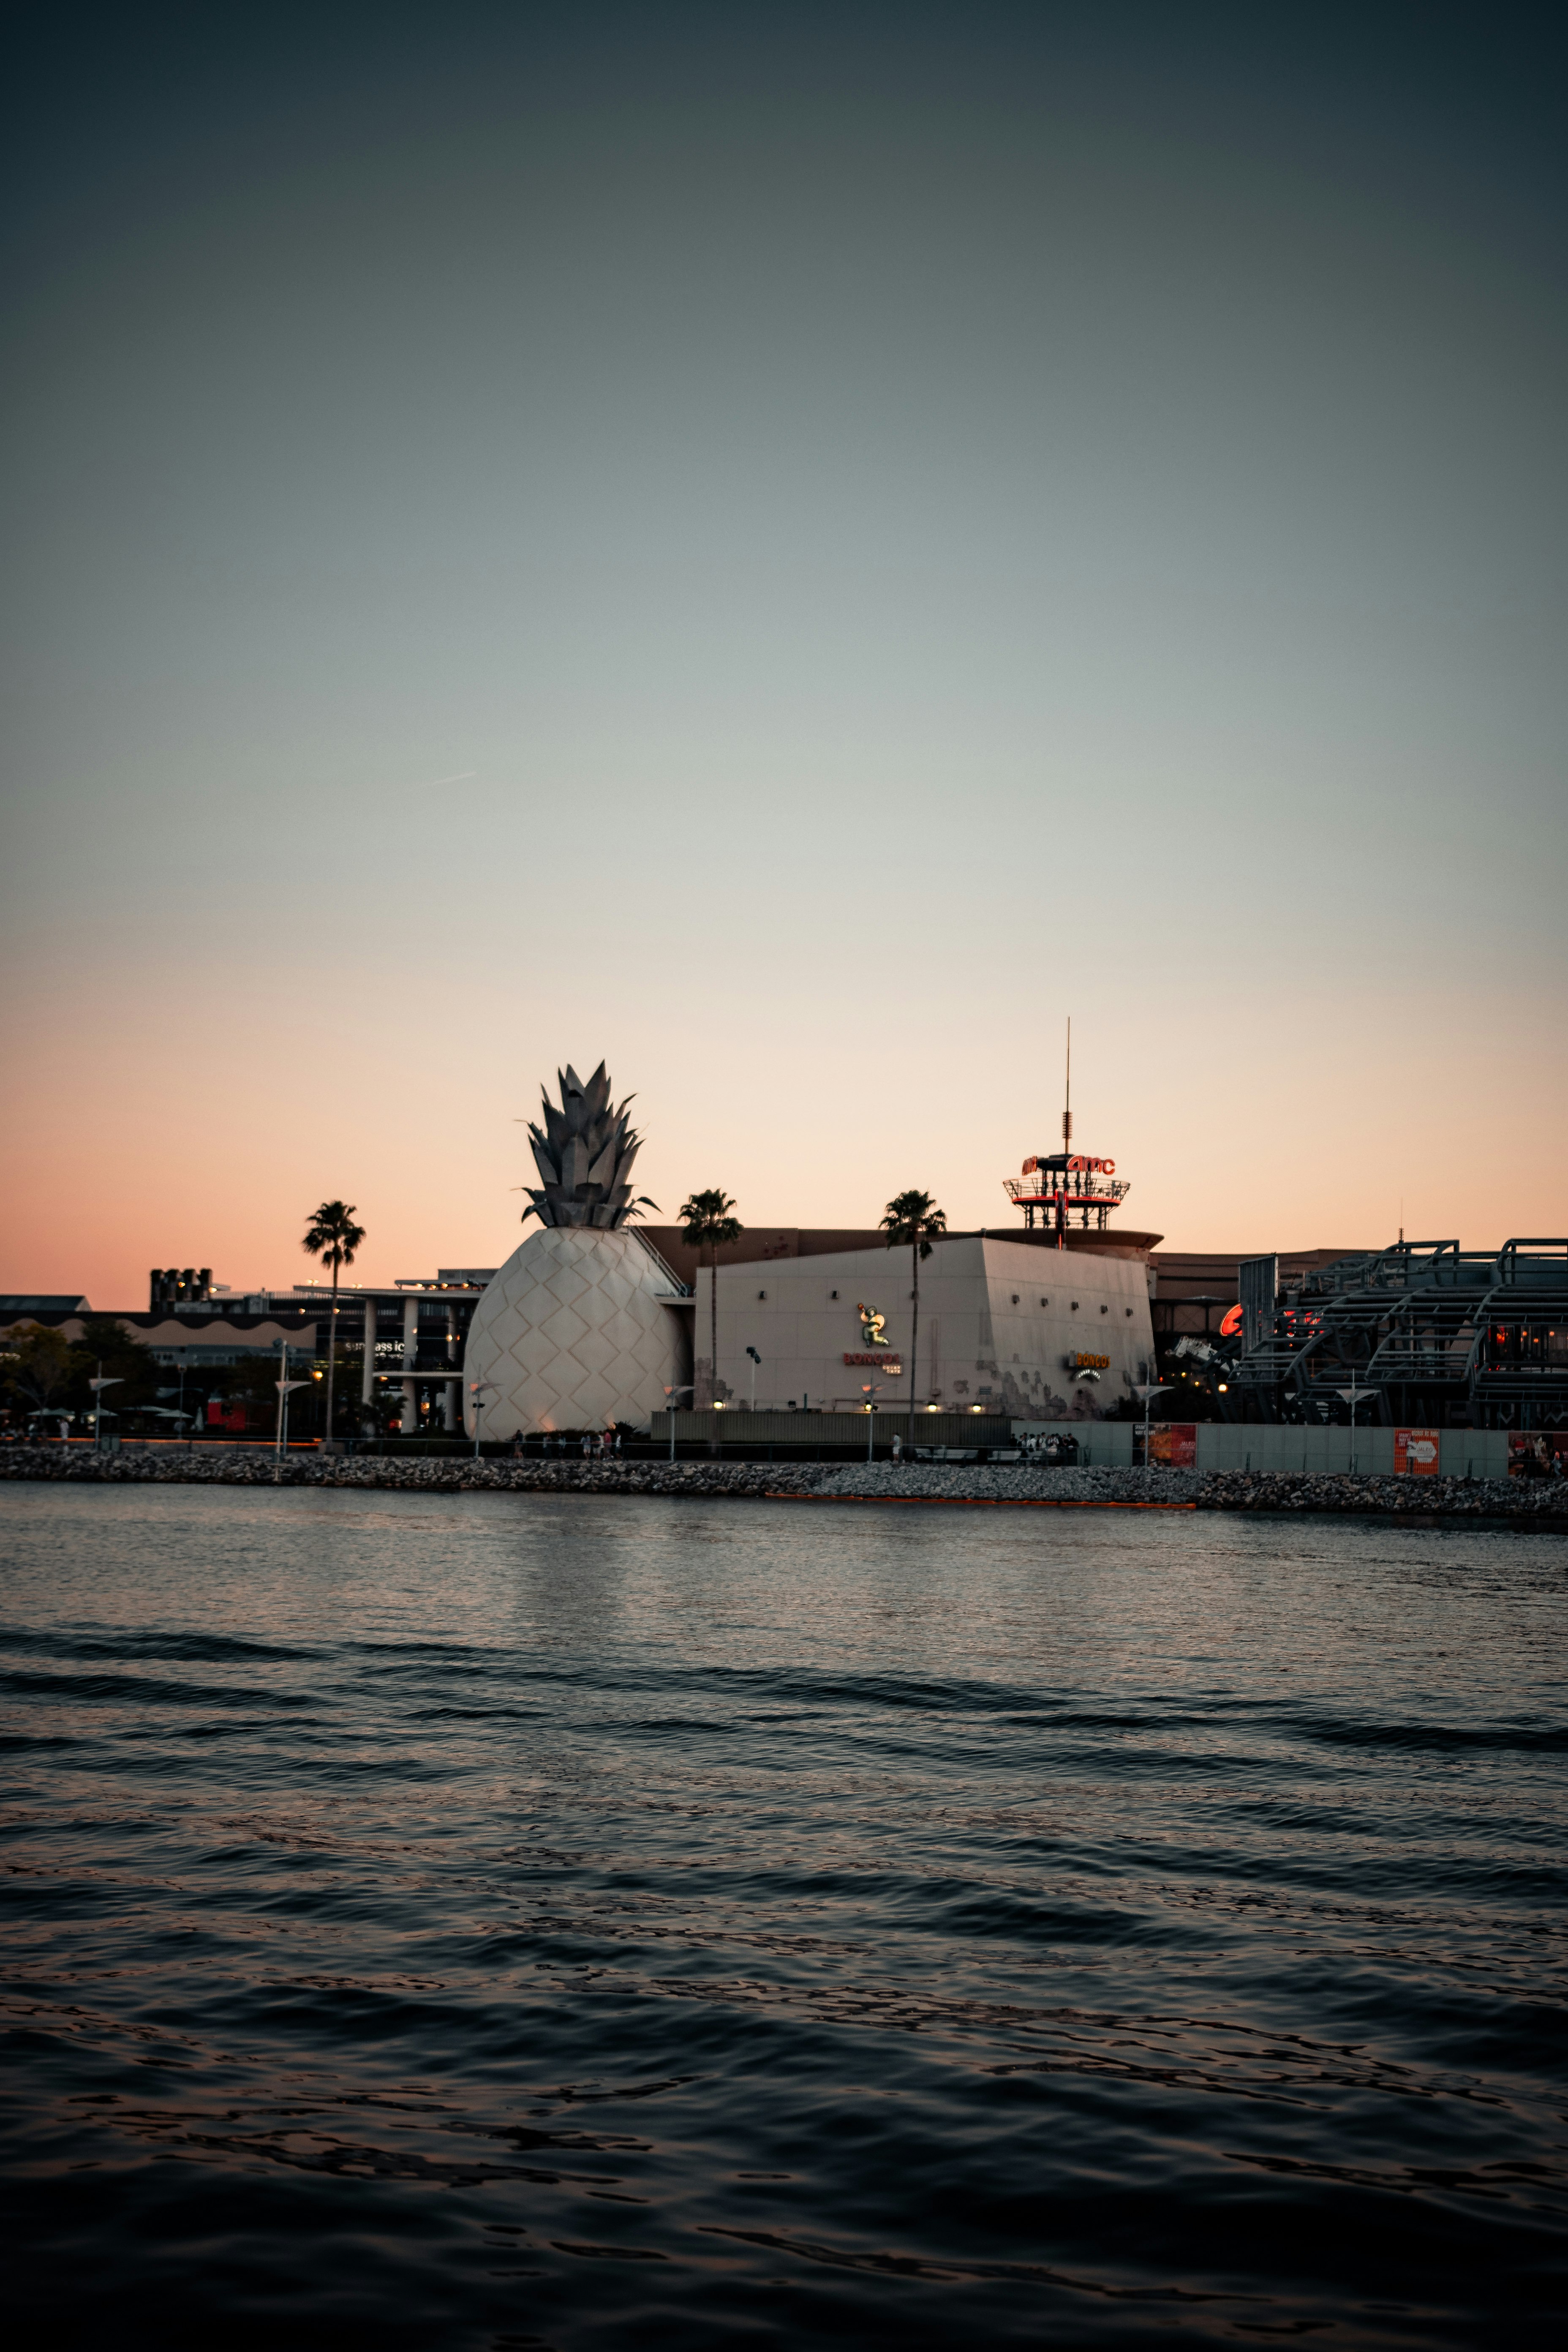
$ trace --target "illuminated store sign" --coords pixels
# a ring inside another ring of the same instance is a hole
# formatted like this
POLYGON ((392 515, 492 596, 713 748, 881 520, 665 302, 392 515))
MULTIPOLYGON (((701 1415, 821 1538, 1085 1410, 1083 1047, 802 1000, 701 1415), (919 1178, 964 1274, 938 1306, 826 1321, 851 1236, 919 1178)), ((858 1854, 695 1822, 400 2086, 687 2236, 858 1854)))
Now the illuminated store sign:
POLYGON ((1068 1354, 1065 1360, 1066 1368, 1069 1370, 1110 1370, 1110 1360, 1108 1355, 1081 1351, 1068 1354))

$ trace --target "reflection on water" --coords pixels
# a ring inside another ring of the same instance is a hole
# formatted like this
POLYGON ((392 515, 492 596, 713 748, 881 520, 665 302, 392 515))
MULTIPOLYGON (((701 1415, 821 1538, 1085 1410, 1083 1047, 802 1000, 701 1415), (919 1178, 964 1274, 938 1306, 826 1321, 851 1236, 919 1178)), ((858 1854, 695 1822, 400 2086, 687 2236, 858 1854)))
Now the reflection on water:
POLYGON ((37 2341, 141 2347, 208 2326, 221 2345, 714 2347, 759 2342, 1230 2345, 1316 2333, 1348 2346, 1546 2344, 1563 2316, 1562 1538, 1279 1522, 619 1501, 12 1486, 0 1491, 9 1924, 5 1957, 5 2147, 14 2274, 37 2341))

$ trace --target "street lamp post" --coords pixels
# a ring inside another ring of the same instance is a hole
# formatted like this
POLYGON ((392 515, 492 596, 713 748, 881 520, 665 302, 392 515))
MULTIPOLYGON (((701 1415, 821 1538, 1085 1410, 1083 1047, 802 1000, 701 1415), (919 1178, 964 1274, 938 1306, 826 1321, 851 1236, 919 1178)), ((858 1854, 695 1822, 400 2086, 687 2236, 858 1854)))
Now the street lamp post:
POLYGON ((1143 1434, 1143 1466, 1146 1473, 1150 1466, 1151 1406, 1152 1395, 1167 1392, 1168 1384, 1149 1384, 1135 1388, 1135 1392, 1142 1397, 1144 1404, 1143 1434))
POLYGON ((1376 1393, 1375 1390, 1358 1387, 1355 1369, 1352 1365, 1350 1388, 1337 1391, 1341 1398, 1349 1402, 1352 1433, 1349 1465, 1350 1475, 1356 1475, 1359 1458, 1354 1447, 1354 1433, 1357 1425, 1355 1418, 1358 1402, 1376 1393))
POLYGON ((874 1458, 873 1453, 875 1395, 880 1391, 881 1384, 875 1383, 866 1384, 862 1383, 862 1391, 867 1398, 866 1412, 868 1418, 868 1465, 872 1465, 874 1458))
POLYGON ((102 1391, 110 1386, 123 1384, 120 1377, 103 1379, 100 1359, 98 1363, 98 1376, 89 1383, 95 1395, 94 1416, 94 1451, 102 1451, 101 1410, 102 1391))
POLYGON ((666 1385, 663 1391, 669 1401, 667 1409, 668 1427, 668 1459, 672 1465, 675 1460, 675 1434, 674 1430, 675 1399, 681 1393, 694 1393, 693 1384, 680 1384, 677 1386, 666 1385))
POLYGON ((480 1456, 480 1431, 483 1407, 482 1399, 485 1394, 492 1391, 494 1384, 474 1381, 468 1383, 474 1407, 474 1456, 477 1462, 480 1456))
POLYGON ((288 1378, 289 1349, 288 1341, 281 1341, 281 1376, 275 1384, 279 1397, 275 1442, 275 1462, 274 1483, 279 1482, 287 1444, 288 1398, 292 1389, 308 1384, 302 1381, 292 1381, 288 1378))
POLYGON ((762 1360, 759 1352, 753 1346, 748 1346, 745 1352, 752 1361, 751 1390, 751 1410, 754 1415, 756 1409, 756 1380, 757 1369, 762 1360))

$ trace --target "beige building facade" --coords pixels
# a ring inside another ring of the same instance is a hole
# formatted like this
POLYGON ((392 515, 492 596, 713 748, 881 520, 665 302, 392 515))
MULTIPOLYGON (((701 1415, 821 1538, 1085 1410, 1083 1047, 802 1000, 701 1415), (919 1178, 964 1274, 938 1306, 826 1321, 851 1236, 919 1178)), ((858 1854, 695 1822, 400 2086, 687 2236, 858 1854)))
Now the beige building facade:
MULTIPOLYGON (((915 1399, 952 1411, 981 1410, 1027 1420, 1098 1419, 1153 1375, 1148 1269, 1139 1255, 1051 1249, 977 1234, 940 1240, 921 1267, 915 1399)), ((859 1410, 870 1385, 879 1406, 909 1399, 913 1316, 910 1252, 907 1249, 863 1248, 718 1267, 718 1401, 757 1407, 859 1410)), ((713 1400, 710 1272, 697 1272, 692 1333, 694 1405, 700 1410, 713 1400)))

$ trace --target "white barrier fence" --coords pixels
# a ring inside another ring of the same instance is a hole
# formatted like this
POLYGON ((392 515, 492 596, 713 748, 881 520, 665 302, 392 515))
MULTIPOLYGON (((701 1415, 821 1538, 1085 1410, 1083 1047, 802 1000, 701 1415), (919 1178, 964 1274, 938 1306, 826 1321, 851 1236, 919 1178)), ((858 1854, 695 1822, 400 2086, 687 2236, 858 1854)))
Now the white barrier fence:
MULTIPOLYGON (((1319 1427, 1201 1423, 1195 1425, 1195 1467, 1200 1471, 1303 1472, 1312 1474, 1355 1471, 1363 1475, 1394 1475, 1396 1431, 1388 1427, 1319 1427)), ((1079 1442, 1079 1463, 1093 1466, 1131 1466, 1142 1448, 1141 1423, 1013 1423, 1014 1435, 1071 1435, 1079 1442)), ((1439 1433, 1438 1475, 1500 1479, 1509 1475, 1509 1432, 1451 1430, 1439 1433)))

